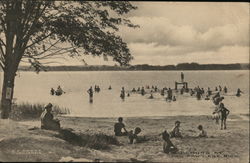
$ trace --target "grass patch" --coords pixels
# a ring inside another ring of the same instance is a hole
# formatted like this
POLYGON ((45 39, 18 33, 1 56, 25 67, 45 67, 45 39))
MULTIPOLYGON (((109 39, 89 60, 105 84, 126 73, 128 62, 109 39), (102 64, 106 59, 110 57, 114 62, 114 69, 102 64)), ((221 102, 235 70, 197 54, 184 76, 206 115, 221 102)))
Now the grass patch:
MULTIPOLYGON (((45 110, 44 109, 45 104, 37 104, 23 103, 19 103, 21 104, 13 105, 12 108, 10 115, 10 118, 14 120, 35 119, 40 118, 41 113, 45 110)), ((54 115, 65 114, 69 114, 69 110, 66 108, 62 108, 54 104, 52 112, 54 115)))
POLYGON ((113 136, 106 135, 102 133, 92 134, 82 134, 84 133, 77 134, 67 129, 62 129, 56 137, 57 137, 66 141, 74 145, 82 146, 87 147, 98 150, 110 149, 110 145, 120 145, 119 141, 113 136))

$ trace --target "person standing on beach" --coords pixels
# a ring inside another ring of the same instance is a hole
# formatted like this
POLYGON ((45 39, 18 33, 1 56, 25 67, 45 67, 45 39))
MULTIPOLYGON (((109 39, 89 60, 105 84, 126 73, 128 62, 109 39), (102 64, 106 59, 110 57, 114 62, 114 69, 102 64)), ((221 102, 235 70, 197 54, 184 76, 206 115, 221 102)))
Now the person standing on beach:
POLYGON ((228 114, 229 116, 230 111, 226 108, 225 108, 223 103, 220 103, 220 108, 219 112, 221 113, 221 131, 223 129, 223 125, 224 125, 224 129, 226 129, 226 121, 228 114))
POLYGON ((93 103, 93 91, 92 86, 88 89, 87 93, 89 94, 89 102, 92 103, 93 103))
POLYGON ((123 118, 121 117, 118 118, 118 123, 115 123, 114 128, 115 136, 124 136, 128 135, 128 133, 123 122, 123 118), (122 132, 122 128, 124 131, 125 132, 122 132))
POLYGON ((181 82, 184 82, 184 74, 185 73, 181 72, 181 82))

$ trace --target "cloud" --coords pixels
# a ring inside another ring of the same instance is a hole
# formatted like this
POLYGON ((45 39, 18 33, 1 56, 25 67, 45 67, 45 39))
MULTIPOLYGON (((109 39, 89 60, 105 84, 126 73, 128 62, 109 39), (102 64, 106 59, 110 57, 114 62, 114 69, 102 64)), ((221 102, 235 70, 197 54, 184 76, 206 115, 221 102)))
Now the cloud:
POLYGON ((222 46, 226 46, 235 45, 245 46, 249 44, 249 30, 248 21, 244 21, 237 24, 226 24, 222 26, 211 27, 206 32, 200 32, 192 26, 188 25, 175 25, 171 23, 169 19, 164 17, 132 17, 131 20, 137 24, 138 24, 142 27, 135 29, 131 29, 126 27, 121 29, 121 35, 127 43, 155 43, 160 45, 173 46, 181 46, 190 47, 187 49, 191 49, 199 51, 205 51, 218 49, 222 46))
POLYGON ((144 63, 155 65, 163 65, 176 64, 186 62, 195 62, 203 64, 214 63, 220 63, 224 64, 229 63, 245 63, 249 62, 249 46, 240 46, 236 45, 232 46, 225 46, 221 47, 216 50, 205 51, 195 51, 191 49, 189 51, 181 47, 175 47, 160 45, 153 43, 129 43, 129 47, 131 51, 134 55, 134 59, 131 64, 146 64, 144 63), (176 55, 179 53, 184 53, 185 51, 185 55, 176 55))

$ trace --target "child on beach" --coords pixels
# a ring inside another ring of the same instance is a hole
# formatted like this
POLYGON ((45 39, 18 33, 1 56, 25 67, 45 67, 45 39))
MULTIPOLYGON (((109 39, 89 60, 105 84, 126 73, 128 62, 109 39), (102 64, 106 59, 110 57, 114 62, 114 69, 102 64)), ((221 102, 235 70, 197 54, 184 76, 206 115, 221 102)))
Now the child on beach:
POLYGON ((229 116, 230 111, 226 108, 225 108, 223 103, 220 103, 220 108, 219 112, 221 113, 221 131, 223 129, 223 125, 224 125, 224 129, 226 129, 226 121, 228 114, 229 116))
POLYGON ((174 137, 178 138, 182 138, 182 136, 180 132, 180 128, 179 130, 180 126, 180 121, 176 121, 175 124, 175 125, 171 132, 170 133, 171 138, 174 137))
POLYGON ((114 128, 115 136, 126 136, 128 133, 123 122, 123 118, 121 117, 118 118, 118 123, 115 123, 114 128), (122 128, 123 130, 126 132, 122 132, 122 128))
POLYGON ((198 135, 198 137, 207 137, 207 135, 206 130, 205 132, 202 125, 200 125, 199 124, 198 129, 200 132, 198 135))
POLYGON ((134 144, 138 142, 138 136, 137 136, 141 131, 142 130, 138 127, 136 127, 134 131, 132 130, 128 133, 129 137, 129 142, 130 144, 134 144))
POLYGON ((170 137, 168 133, 166 132, 168 131, 164 131, 162 134, 162 137, 164 141, 163 148, 163 152, 168 154, 169 153, 176 153, 178 150, 173 144, 170 139, 170 137))

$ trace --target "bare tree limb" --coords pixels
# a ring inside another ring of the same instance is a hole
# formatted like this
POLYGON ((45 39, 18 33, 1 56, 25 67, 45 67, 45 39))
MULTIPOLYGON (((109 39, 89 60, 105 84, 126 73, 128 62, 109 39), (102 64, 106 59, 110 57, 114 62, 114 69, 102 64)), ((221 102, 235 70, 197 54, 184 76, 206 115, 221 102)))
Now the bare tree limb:
POLYGON ((40 42, 44 40, 53 34, 52 31, 51 33, 40 39, 36 41, 31 43, 31 44, 26 46, 25 49, 27 49, 40 42))
POLYGON ((1 43, 0 44, 4 45, 6 48, 6 45, 2 39, 0 37, 0 41, 1 43))

